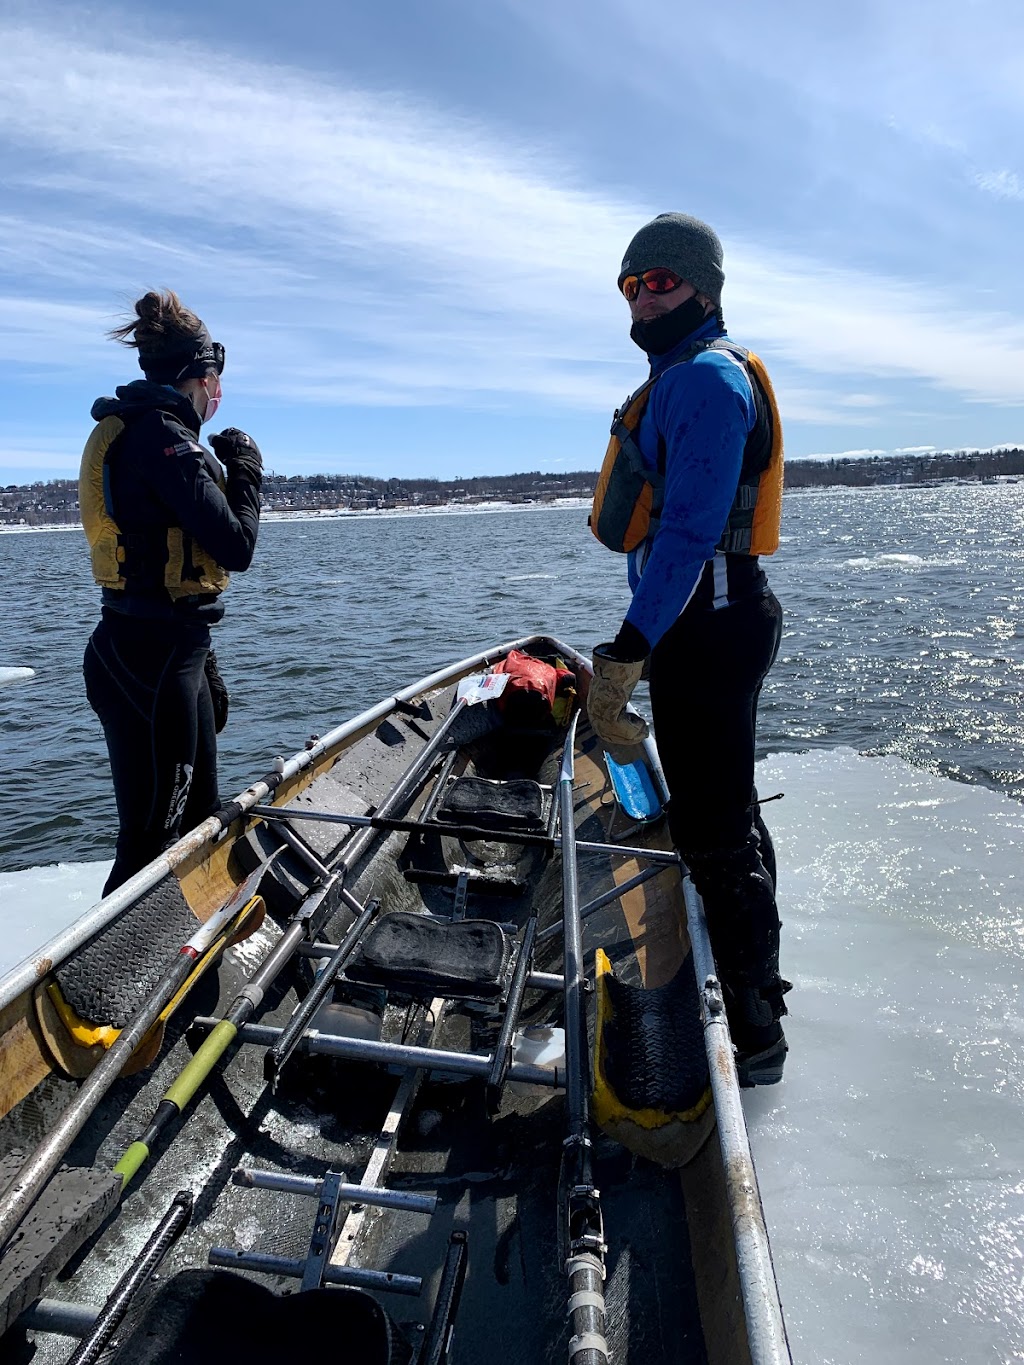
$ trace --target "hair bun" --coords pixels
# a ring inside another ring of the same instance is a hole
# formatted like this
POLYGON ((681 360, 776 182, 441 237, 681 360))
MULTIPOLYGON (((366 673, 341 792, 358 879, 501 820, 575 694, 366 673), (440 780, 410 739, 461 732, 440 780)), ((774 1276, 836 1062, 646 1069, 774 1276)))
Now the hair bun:
POLYGON ((150 291, 135 302, 135 311, 138 318, 153 327, 157 327, 162 321, 166 305, 164 297, 155 291, 150 291))
POLYGON ((144 351, 164 350, 193 340, 203 331, 203 324, 196 314, 183 305, 176 293, 171 290, 160 291, 150 290, 134 303, 134 317, 107 333, 111 338, 144 351))

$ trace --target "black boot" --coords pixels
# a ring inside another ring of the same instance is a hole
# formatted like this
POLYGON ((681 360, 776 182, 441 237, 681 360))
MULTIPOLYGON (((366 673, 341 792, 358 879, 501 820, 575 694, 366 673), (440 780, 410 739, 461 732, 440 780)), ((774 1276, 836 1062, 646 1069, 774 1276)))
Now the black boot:
POLYGON ((755 834, 740 848, 684 856, 702 898, 735 1050, 740 1085, 773 1084, 781 1080, 784 1061, 788 1049, 780 1020, 787 1012, 783 997, 792 986, 779 975, 779 921, 772 881, 762 862, 759 838, 755 834))
POLYGON ((782 997, 792 985, 777 975, 772 988, 753 988, 741 982, 722 980, 723 994, 736 1056, 737 1077, 742 1088, 781 1082, 788 1046, 780 1019, 788 1012, 782 997))

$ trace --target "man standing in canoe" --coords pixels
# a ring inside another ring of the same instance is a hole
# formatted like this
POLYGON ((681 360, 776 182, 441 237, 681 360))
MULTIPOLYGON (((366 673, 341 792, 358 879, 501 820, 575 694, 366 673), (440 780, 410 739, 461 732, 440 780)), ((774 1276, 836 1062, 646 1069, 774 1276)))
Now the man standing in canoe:
POLYGON ((624 708, 646 665, 658 747, 671 796, 668 813, 670 832, 702 896, 743 1084, 768 1084, 780 1080, 787 1047, 781 1024, 789 984, 779 975, 779 921, 774 892, 774 854, 754 793, 755 724, 760 687, 778 652, 783 615, 758 558, 778 547, 782 484, 782 425, 762 362, 727 338, 722 316, 723 256, 720 240, 708 225, 683 213, 665 213, 643 226, 627 247, 617 282, 632 312, 631 338, 650 358, 650 378, 614 416, 611 441, 595 496, 592 531, 606 546, 627 553, 632 602, 614 641, 596 646, 588 709, 595 731, 609 744, 637 744, 648 732, 643 721, 624 708))
POLYGON ((220 404, 224 349, 174 293, 149 292, 135 303, 135 317, 110 335, 135 349, 145 378, 118 388, 114 398, 98 398, 91 409, 95 425, 82 456, 80 503, 95 579, 102 588, 102 616, 85 650, 84 671, 88 699, 104 727, 120 823, 114 865, 103 892, 108 894, 219 807, 215 738, 227 718, 228 698, 211 649, 210 627, 223 617, 222 593, 230 570, 246 570, 252 559, 259 527, 262 462, 258 448, 247 434, 232 428, 209 438, 220 463, 198 443, 200 426, 211 419, 220 404))

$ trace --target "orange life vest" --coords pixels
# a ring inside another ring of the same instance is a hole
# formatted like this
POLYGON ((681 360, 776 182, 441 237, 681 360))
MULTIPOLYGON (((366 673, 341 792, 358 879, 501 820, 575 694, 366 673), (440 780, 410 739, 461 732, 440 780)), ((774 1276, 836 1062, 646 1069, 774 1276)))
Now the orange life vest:
POLYGON ((589 524, 595 537, 614 552, 627 553, 656 533, 664 500, 665 468, 651 469, 645 462, 635 437, 655 384, 672 368, 690 362, 708 348, 724 351, 745 369, 753 393, 756 417, 746 442, 738 487, 717 550, 750 555, 772 554, 778 549, 783 485, 783 442, 781 418, 770 380, 761 358, 726 338, 718 337, 697 342, 683 357, 646 381, 613 416, 609 443, 597 482, 589 524))

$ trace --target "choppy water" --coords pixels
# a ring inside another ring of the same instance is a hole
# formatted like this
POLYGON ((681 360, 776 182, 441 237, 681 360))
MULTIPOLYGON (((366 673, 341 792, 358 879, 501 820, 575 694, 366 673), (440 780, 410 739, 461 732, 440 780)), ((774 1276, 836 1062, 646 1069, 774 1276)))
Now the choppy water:
MULTIPOLYGON (((924 490, 862 489, 791 493, 785 501, 784 542, 769 571, 787 616, 782 651, 764 693, 760 734, 763 753, 845 745, 863 752, 893 753, 953 777, 1024 796, 1020 578, 1024 562, 1024 485, 967 485, 924 490)), ((232 694, 232 716, 221 746, 221 793, 234 794, 282 754, 431 669, 494 642, 543 629, 584 650, 615 631, 627 601, 622 562, 591 539, 581 509, 525 510, 496 513, 266 524, 251 572, 236 576, 215 645, 232 694)), ((6 586, 0 630, 0 670, 31 667, 36 676, 0 686, 0 726, 7 779, 0 787, 0 870, 106 856, 114 833, 113 805, 101 733, 84 699, 79 662, 98 610, 81 532, 0 536, 0 579, 6 586)))

